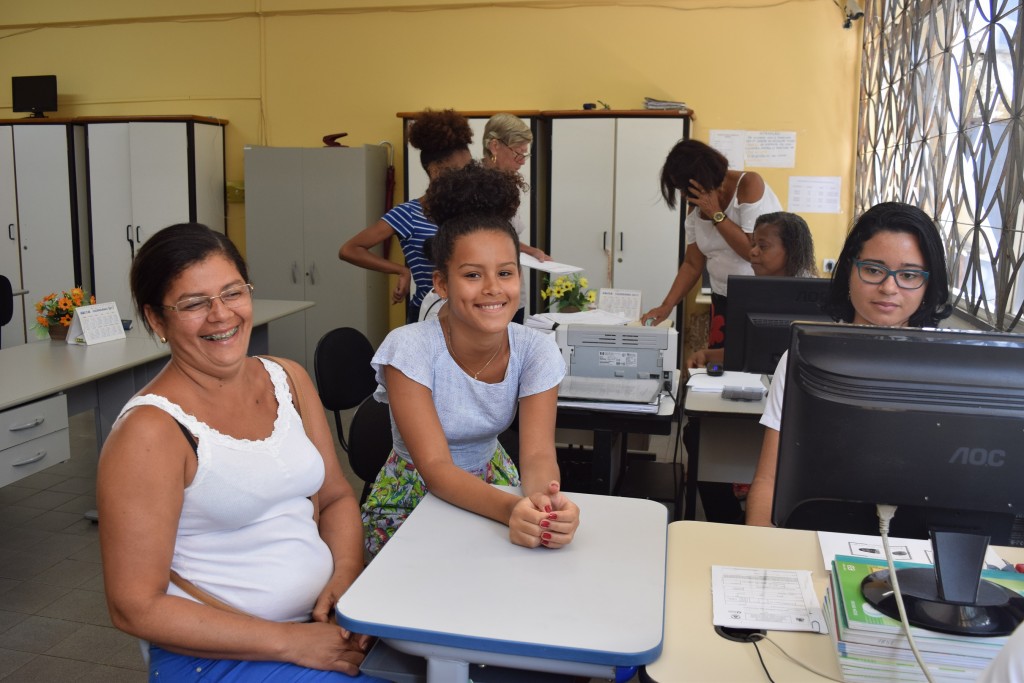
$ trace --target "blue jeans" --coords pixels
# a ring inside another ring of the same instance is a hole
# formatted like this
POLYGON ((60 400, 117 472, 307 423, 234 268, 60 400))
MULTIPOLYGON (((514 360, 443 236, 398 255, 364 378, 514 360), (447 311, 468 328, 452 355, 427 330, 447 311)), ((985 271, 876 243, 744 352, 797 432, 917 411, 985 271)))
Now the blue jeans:
POLYGON ((341 673, 306 668, 290 663, 266 661, 248 661, 200 658, 168 652, 156 646, 150 645, 149 683, 173 683, 188 681, 215 681, 229 683, 246 683, 262 681, 308 683, 350 683, 357 681, 364 683, 387 683, 382 679, 360 674, 354 677, 341 673))

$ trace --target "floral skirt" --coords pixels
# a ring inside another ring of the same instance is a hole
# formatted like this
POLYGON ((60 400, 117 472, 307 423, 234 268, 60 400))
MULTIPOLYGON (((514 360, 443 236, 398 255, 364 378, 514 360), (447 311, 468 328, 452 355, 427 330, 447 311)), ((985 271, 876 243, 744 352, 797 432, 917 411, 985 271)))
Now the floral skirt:
MULTIPOLYGON (((365 545, 371 556, 375 556, 383 546, 394 534, 427 492, 425 484, 415 467, 392 451, 376 478, 362 509, 362 517, 365 545)), ((478 477, 487 483, 508 486, 520 486, 519 471, 500 443, 491 459, 481 470, 469 470, 470 474, 478 477)))

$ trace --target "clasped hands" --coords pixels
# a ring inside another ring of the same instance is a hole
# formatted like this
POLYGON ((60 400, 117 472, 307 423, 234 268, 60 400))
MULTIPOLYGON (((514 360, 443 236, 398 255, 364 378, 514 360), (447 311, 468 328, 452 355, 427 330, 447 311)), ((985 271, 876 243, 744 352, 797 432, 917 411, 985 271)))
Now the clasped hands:
POLYGON ((559 483, 552 480, 546 493, 535 493, 521 499, 513 509, 509 522, 509 538, 512 543, 531 548, 542 546, 549 548, 559 548, 570 543, 579 524, 579 508, 567 497, 561 493, 559 483))

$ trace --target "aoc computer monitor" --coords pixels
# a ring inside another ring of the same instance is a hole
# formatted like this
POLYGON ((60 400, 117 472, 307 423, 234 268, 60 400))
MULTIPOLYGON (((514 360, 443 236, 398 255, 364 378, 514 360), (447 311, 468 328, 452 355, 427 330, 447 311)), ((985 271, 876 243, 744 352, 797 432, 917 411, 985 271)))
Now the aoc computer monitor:
MULTIPOLYGON (((781 424, 772 520, 777 526, 878 535, 877 504, 898 506, 889 531, 895 537, 932 538, 939 573, 924 569, 916 579, 898 574, 903 592, 910 595, 910 622, 939 631, 999 636, 1012 630, 1024 615, 1024 601, 1016 594, 1004 595, 980 578, 981 558, 989 541, 1002 545, 1024 545, 1024 337, 1012 334, 946 330, 796 323, 792 327, 781 424), (967 574, 967 584, 953 585, 952 578, 967 574)), ((864 587, 865 597, 890 616, 896 612, 885 571, 873 588, 864 587)))
POLYGON ((831 319, 822 312, 822 306, 828 294, 830 280, 817 278, 733 276, 728 279, 728 305, 726 318, 724 366, 726 370, 772 375, 781 356, 790 346, 790 325, 796 321, 812 321, 827 322, 831 319))

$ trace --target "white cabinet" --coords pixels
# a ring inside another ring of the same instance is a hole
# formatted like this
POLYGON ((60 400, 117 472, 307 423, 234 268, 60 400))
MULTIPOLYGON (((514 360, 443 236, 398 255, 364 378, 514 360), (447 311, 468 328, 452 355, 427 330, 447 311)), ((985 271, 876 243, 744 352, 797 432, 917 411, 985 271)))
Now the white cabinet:
POLYGON ((70 455, 67 403, 65 394, 52 397, 0 412, 0 486, 4 486, 36 472, 69 459, 70 455))
POLYGON ((118 121, 88 123, 87 129, 94 291, 98 302, 115 301, 122 318, 134 318, 128 276, 132 258, 142 243, 162 228, 176 223, 199 222, 221 232, 225 230, 223 122, 196 120, 170 121, 118 121))
POLYGON ((245 152, 247 262, 257 298, 315 301, 315 308, 269 325, 270 353, 302 362, 312 375, 315 346, 323 334, 337 327, 352 327, 364 332, 374 346, 379 345, 387 331, 388 284, 386 275, 344 263, 337 256, 342 243, 379 219, 383 213, 386 155, 384 147, 369 146, 346 148, 296 148, 246 147, 245 152))
POLYGON ((31 329, 35 319, 34 303, 50 292, 68 289, 82 282, 80 226, 82 222, 78 207, 80 178, 76 176, 76 155, 81 154, 81 146, 74 144, 81 128, 60 123, 0 125, 0 218, 4 231, 0 245, 0 272, 10 279, 15 290, 28 289, 28 294, 15 299, 14 319, 2 329, 2 347, 12 346, 36 339, 31 329))
POLYGON ((688 134, 688 119, 680 116, 633 116, 623 117, 594 115, 568 118, 552 118, 550 127, 549 242, 553 259, 583 267, 591 288, 609 287, 640 290, 644 309, 660 304, 670 287, 681 261, 683 237, 680 210, 671 211, 660 196, 660 170, 670 149, 688 134))

